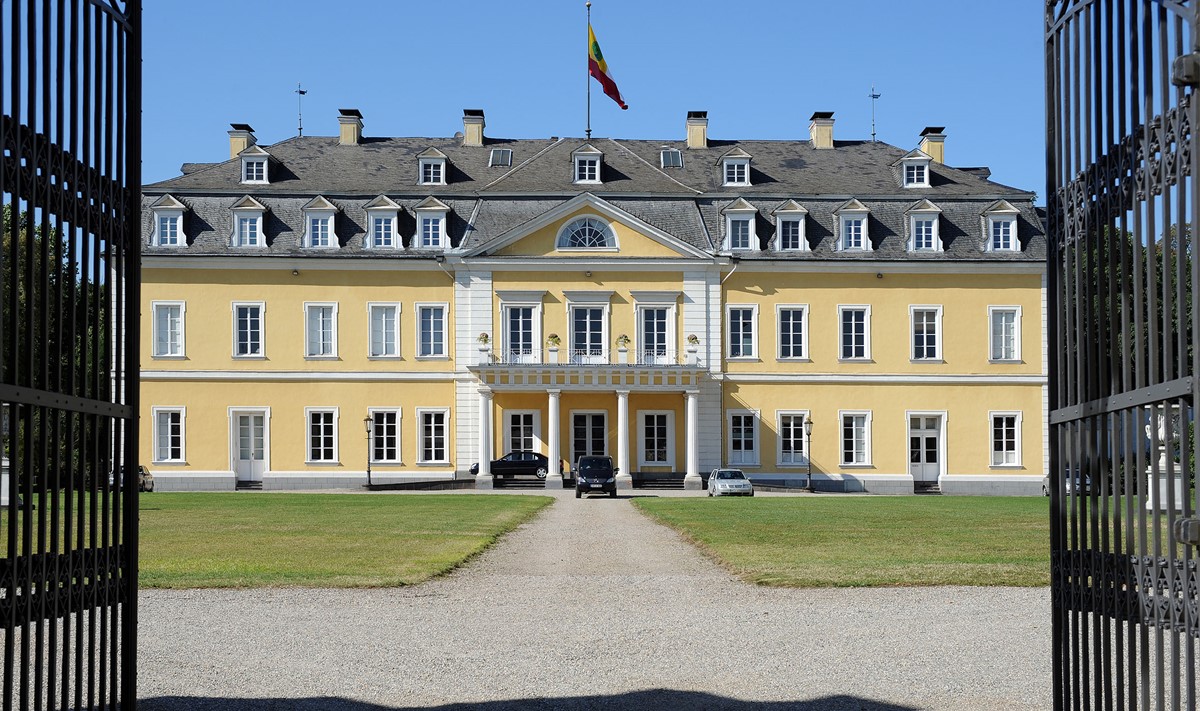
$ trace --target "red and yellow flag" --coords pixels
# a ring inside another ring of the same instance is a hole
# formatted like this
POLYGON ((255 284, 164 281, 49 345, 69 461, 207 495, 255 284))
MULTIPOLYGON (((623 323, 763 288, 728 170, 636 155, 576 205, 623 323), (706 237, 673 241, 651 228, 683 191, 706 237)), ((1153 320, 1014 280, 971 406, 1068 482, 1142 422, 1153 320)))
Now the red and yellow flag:
POLYGON ((588 60, 589 74, 602 85, 604 93, 616 102, 623 110, 628 109, 610 72, 590 23, 588 29, 589 35, 588 60))

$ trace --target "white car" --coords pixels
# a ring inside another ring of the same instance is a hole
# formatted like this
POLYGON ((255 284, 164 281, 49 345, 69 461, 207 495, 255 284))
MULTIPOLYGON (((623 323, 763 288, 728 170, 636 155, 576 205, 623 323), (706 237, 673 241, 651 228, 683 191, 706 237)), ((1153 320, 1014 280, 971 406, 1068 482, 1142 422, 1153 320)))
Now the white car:
POLYGON ((753 484, 747 479, 742 471, 738 469, 714 469, 708 477, 707 490, 709 496, 723 496, 727 495, 740 496, 754 496, 753 484))

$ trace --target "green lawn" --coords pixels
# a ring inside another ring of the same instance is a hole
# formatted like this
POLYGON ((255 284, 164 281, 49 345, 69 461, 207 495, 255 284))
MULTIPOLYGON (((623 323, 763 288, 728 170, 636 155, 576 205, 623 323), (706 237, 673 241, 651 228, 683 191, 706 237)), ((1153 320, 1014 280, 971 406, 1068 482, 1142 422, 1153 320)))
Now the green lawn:
POLYGON ((552 498, 531 496, 271 494, 159 493, 141 496, 140 585, 161 588, 290 586, 348 587, 383 587, 415 584, 452 570, 552 502, 552 498))
POLYGON ((796 587, 915 586, 941 585, 1040 586, 1049 585, 1048 500, 1041 497, 863 497, 758 497, 750 499, 642 498, 633 501, 643 512, 678 531, 744 580, 762 585, 796 587))

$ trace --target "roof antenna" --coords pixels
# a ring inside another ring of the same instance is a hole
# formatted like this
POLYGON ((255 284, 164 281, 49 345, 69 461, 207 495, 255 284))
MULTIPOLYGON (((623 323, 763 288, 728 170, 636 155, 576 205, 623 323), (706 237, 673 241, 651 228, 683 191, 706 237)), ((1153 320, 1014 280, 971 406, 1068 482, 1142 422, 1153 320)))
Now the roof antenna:
POLYGON ((307 91, 302 89, 300 84, 298 81, 297 88, 294 92, 298 95, 298 136, 303 137, 302 110, 302 106, 301 104, 303 96, 306 95, 307 91))
POLYGON ((869 96, 872 102, 872 142, 876 142, 876 132, 875 109, 876 100, 880 98, 881 94, 876 92, 873 82, 869 96))

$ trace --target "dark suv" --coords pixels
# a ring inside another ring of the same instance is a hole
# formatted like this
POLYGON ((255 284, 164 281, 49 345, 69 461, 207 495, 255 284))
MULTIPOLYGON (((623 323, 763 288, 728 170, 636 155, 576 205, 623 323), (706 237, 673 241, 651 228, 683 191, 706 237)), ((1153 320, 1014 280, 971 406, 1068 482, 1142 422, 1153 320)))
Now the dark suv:
POLYGON ((608 492, 611 497, 616 497, 615 471, 611 457, 605 456, 581 456, 578 461, 576 468, 576 498, 580 498, 585 492, 608 492))

